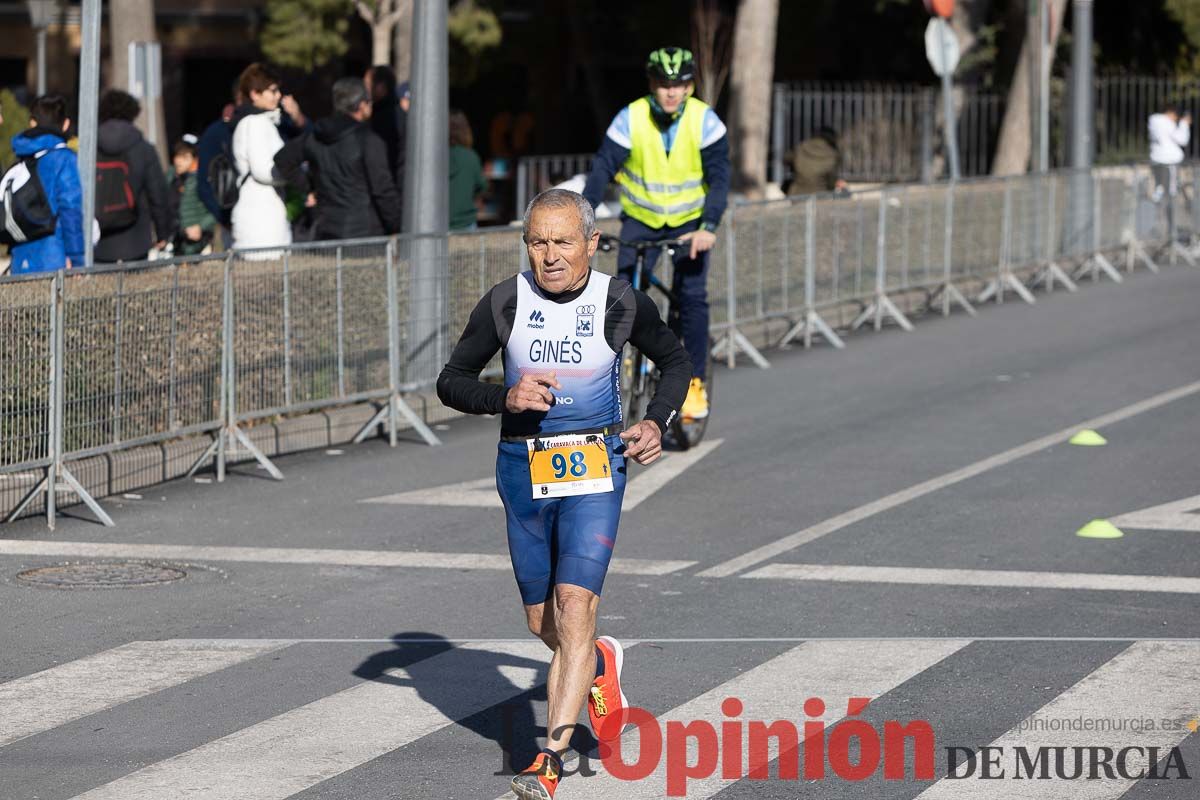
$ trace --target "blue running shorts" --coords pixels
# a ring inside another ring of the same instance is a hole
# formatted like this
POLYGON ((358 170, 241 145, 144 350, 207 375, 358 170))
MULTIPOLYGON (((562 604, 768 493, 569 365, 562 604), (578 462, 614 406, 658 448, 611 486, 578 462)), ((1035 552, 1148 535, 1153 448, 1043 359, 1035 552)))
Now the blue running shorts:
POLYGON ((551 598, 555 584, 577 585, 600 595, 617 536, 621 506, 626 483, 625 457, 613 451, 625 448, 617 435, 606 437, 613 474, 613 492, 534 500, 532 496, 528 450, 525 442, 500 442, 498 450, 496 477, 497 489, 506 510, 509 553, 524 605, 542 604, 551 598))

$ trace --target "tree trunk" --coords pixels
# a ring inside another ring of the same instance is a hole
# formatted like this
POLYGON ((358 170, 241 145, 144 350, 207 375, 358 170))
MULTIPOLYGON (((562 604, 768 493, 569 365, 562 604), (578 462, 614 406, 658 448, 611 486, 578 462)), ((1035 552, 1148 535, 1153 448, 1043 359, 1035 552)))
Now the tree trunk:
POLYGON ((391 61, 391 52, 393 36, 392 25, 379 22, 376 22, 372 27, 372 65, 388 65, 391 61))
MULTIPOLYGON (((128 91, 130 70, 129 57, 129 44, 133 42, 158 42, 155 24, 154 0, 111 0, 110 7, 111 52, 112 76, 108 86, 128 91)), ((155 115, 157 122, 153 138, 148 128, 148 111, 144 107, 136 123, 147 139, 155 138, 160 159, 165 163, 167 148, 163 103, 161 94, 156 103, 155 115)))
POLYGON ((718 0, 694 0, 692 12, 692 48, 697 66, 696 95, 710 106, 716 106, 727 79, 730 67, 730 37, 728 27, 728 18, 718 0))
POLYGON ((360 16, 372 30, 372 66, 391 64, 393 32, 401 12, 401 7, 408 3, 411 15, 411 0, 358 0, 355 4, 360 16))
POLYGON ((771 98, 778 13, 778 0, 740 0, 735 24, 731 81, 731 101, 733 188, 755 200, 765 195, 771 98))
MULTIPOLYGON (((993 174, 998 176, 1024 174, 1027 170, 1032 153, 1031 108, 1031 76, 1036 44, 1026 36, 1023 42, 1019 59, 1008 94, 1006 108, 993 165, 993 174)), ((1051 39, 1046 53, 1052 61, 1065 12, 1066 0, 1059 0, 1051 5, 1050 14, 1051 39)))
POLYGON ((398 18, 394 31, 394 47, 392 53, 392 64, 397 77, 397 81, 401 83, 409 81, 411 74, 412 30, 413 0, 397 0, 398 18))

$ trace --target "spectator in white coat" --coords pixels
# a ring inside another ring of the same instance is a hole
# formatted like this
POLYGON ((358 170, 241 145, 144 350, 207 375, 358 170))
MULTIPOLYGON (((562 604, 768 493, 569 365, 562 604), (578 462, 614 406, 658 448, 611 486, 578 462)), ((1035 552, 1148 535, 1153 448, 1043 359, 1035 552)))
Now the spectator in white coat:
POLYGON ((1168 105, 1163 112, 1151 115, 1148 122, 1151 167, 1156 186, 1153 198, 1157 204, 1166 198, 1167 225, 1170 237, 1175 235, 1175 198, 1178 194, 1179 184, 1178 168, 1185 158, 1185 149, 1190 143, 1190 114, 1181 115, 1176 105, 1168 105))
MULTIPOLYGON (((253 63, 244 70, 239 80, 240 94, 249 101, 238 107, 231 122, 233 128, 232 151, 240 186, 237 202, 232 211, 233 242, 236 249, 261 248, 291 244, 292 232, 282 194, 284 182, 275 175, 274 155, 284 146, 279 132, 281 93, 277 76, 263 64, 253 63)), ((264 258, 277 257, 273 251, 259 255, 264 258)))
POLYGON ((1179 109, 1173 105, 1169 105, 1163 112, 1151 115, 1148 123, 1150 146, 1150 159, 1156 183, 1156 199, 1161 198, 1163 191, 1174 197, 1177 189, 1177 167, 1185 158, 1184 150, 1190 142, 1190 114, 1180 116, 1179 109))

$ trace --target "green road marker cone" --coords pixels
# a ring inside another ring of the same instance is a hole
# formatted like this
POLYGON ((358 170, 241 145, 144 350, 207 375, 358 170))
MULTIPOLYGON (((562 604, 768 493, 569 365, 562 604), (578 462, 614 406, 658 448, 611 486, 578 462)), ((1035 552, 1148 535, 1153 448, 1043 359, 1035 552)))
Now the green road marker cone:
POLYGON ((1124 536, 1123 532, 1109 521, 1102 519, 1098 519, 1090 522, 1081 529, 1077 531, 1076 535, 1083 538, 1110 539, 1120 538, 1124 536))
POLYGON ((1107 444, 1107 440, 1094 430, 1085 430, 1080 431, 1069 439, 1069 444, 1080 446, 1102 446, 1107 444))

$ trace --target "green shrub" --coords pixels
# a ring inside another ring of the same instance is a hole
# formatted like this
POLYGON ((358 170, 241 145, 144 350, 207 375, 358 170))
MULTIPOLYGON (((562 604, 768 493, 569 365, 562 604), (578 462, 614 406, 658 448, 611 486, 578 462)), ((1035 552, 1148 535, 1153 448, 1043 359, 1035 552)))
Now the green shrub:
POLYGON ((11 139, 28 128, 30 117, 28 110, 17 102, 15 95, 9 89, 0 90, 0 115, 4 119, 0 126, 0 169, 5 170, 16 160, 11 148, 11 139))

